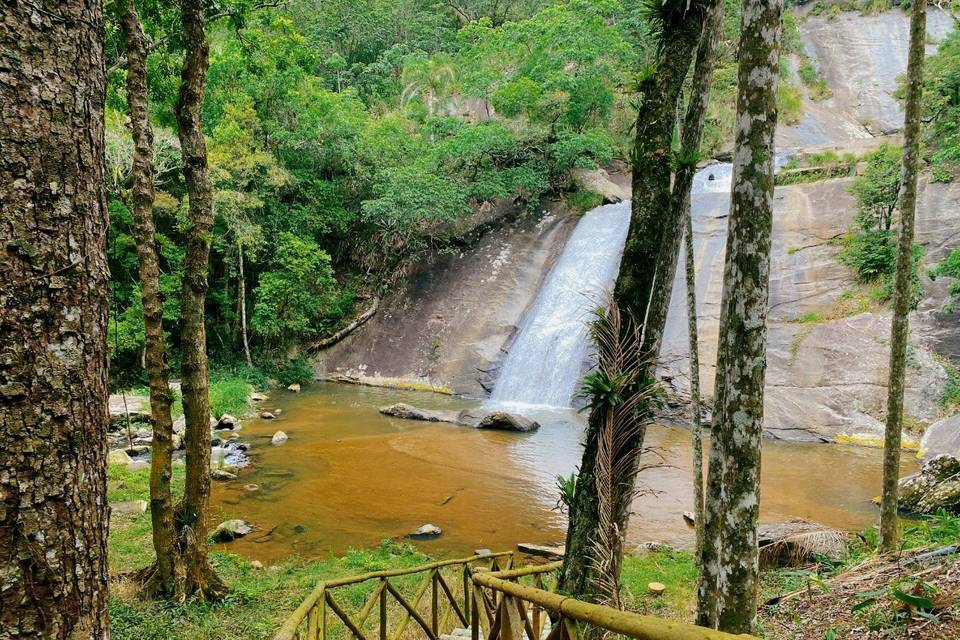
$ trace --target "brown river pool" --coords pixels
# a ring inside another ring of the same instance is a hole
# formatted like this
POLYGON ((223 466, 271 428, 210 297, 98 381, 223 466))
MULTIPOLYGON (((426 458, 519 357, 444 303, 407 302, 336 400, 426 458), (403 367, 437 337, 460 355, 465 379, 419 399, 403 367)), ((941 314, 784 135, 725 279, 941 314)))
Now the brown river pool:
MULTIPOLYGON (((404 401, 421 407, 459 409, 479 404, 475 401, 433 394, 320 382, 299 394, 276 390, 262 408, 284 410, 278 420, 245 420, 239 437, 250 444, 251 463, 234 482, 214 482, 212 501, 215 518, 242 518, 257 528, 251 535, 228 544, 230 550, 248 558, 274 563, 292 555, 308 558, 322 557, 404 536, 426 522, 444 529, 439 539, 416 543, 433 556, 451 556, 482 548, 509 550, 518 542, 563 543, 566 519, 557 509, 556 475, 569 475, 580 462, 580 443, 586 417, 571 410, 540 410, 529 415, 541 421, 541 430, 532 434, 483 431, 441 423, 426 423, 389 418, 378 413, 378 407, 404 401), (282 446, 273 446, 269 439, 278 428, 290 437, 282 446)), ((766 440, 763 444, 761 521, 780 521, 799 516, 846 530, 858 530, 877 519, 877 511, 870 501, 880 490, 881 450, 844 445, 794 444, 766 440)), ((638 479, 646 490, 635 500, 628 538, 632 544, 650 540, 692 547, 693 531, 683 522, 682 513, 693 509, 690 433, 681 427, 655 426, 648 431, 647 444, 658 448, 666 466, 645 470, 638 479)), ((913 472, 918 465, 911 455, 904 455, 903 473, 913 472)))

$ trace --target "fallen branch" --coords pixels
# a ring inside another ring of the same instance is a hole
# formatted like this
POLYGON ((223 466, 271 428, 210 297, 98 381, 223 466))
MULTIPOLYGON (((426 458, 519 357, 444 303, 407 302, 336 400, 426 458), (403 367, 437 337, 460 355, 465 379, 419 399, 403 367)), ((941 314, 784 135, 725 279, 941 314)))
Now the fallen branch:
POLYGON ((379 297, 374 297, 371 306, 352 322, 342 329, 331 336, 318 341, 307 349, 307 353, 312 353, 329 348, 346 337, 373 317, 377 312, 379 305, 379 297))

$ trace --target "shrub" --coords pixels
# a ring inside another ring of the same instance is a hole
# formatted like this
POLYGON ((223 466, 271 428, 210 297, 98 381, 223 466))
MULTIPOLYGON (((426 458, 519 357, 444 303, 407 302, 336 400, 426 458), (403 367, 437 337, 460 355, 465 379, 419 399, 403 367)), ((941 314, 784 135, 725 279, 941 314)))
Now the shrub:
POLYGON ((887 231, 891 230, 901 184, 902 147, 885 143, 866 156, 867 161, 864 173, 854 181, 851 190, 856 199, 858 211, 857 224, 865 231, 883 230, 887 231))
POLYGON ((283 366, 279 367, 276 376, 279 383, 285 387, 294 384, 306 385, 312 382, 315 378, 315 372, 304 355, 296 358, 288 360, 283 366))
POLYGON ((949 313, 953 313, 960 298, 960 249, 953 249, 946 258, 929 271, 928 274, 932 281, 939 277, 946 277, 956 280, 949 285, 948 292, 950 296, 943 310, 949 313))

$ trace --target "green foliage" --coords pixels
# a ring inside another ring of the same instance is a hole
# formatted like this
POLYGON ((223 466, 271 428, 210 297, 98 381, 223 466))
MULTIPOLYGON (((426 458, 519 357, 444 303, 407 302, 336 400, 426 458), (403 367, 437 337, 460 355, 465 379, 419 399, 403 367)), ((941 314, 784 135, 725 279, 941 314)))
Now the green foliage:
MULTIPOLYGON (((849 236, 838 256, 841 262, 855 271, 859 282, 875 285, 872 294, 878 302, 886 302, 892 298, 896 266, 897 240, 893 231, 881 230, 864 231, 849 236)), ((914 244, 913 251, 911 282, 911 309, 915 309, 921 298, 923 292, 919 274, 919 268, 923 255, 922 245, 914 244)))
POLYGON ((932 281, 939 277, 945 277, 953 279, 948 288, 949 298, 943 310, 948 313, 953 313, 956 309, 957 302, 960 302, 960 249, 953 249, 946 258, 931 269, 928 274, 932 281))
POLYGON ((252 328, 270 344, 285 345, 305 337, 314 336, 321 330, 326 311, 336 295, 337 284, 333 276, 330 256, 313 241, 302 239, 288 232, 282 232, 278 239, 273 268, 261 275, 260 282, 255 292, 256 300, 252 322, 252 328))
POLYGON ((566 200, 567 207, 574 213, 583 213, 599 206, 603 204, 603 195, 592 191, 579 189, 569 194, 566 200))
POLYGON ((238 416, 244 415, 250 410, 249 397, 253 387, 245 378, 219 372, 212 372, 210 381, 209 396, 211 414, 218 417, 226 413, 238 416))
POLYGON ((288 360, 277 372, 276 377, 279 383, 284 387, 294 384, 307 385, 315 379, 315 372, 305 357, 301 355, 296 358, 288 360))
POLYGON ((798 70, 798 75, 805 86, 807 87, 810 98, 815 101, 821 101, 831 97, 832 93, 827 83, 820 75, 812 60, 807 55, 803 55, 798 70))
POLYGON ((852 185, 852 191, 857 201, 858 213, 856 220, 861 229, 869 232, 881 230, 889 231, 892 226, 902 179, 902 148, 888 143, 883 143, 877 149, 866 156, 866 168, 863 175, 858 177, 852 185))

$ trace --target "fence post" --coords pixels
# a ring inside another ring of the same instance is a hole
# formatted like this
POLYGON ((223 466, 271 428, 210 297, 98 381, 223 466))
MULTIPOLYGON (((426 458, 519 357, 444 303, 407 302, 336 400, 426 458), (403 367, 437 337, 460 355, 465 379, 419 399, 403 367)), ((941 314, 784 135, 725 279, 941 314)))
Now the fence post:
POLYGON ((470 568, 468 563, 465 563, 463 567, 463 600, 464 604, 463 609, 467 624, 471 624, 472 620, 470 598, 470 582, 469 578, 470 568))
POLYGON ((471 594, 471 614, 470 618, 471 624, 471 640, 480 640, 480 625, 479 610, 477 594, 478 585, 472 584, 470 592, 471 594))
MULTIPOLYGON (((379 598, 379 636, 380 640, 387 640, 387 593, 386 584, 381 584, 381 588, 379 598)), ((386 582, 387 578, 381 578, 382 583, 386 582)))
POLYGON ((431 626, 434 636, 439 636, 439 610, 439 597, 438 599, 439 583, 438 576, 439 568, 433 570, 431 582, 432 582, 431 595, 431 626))

